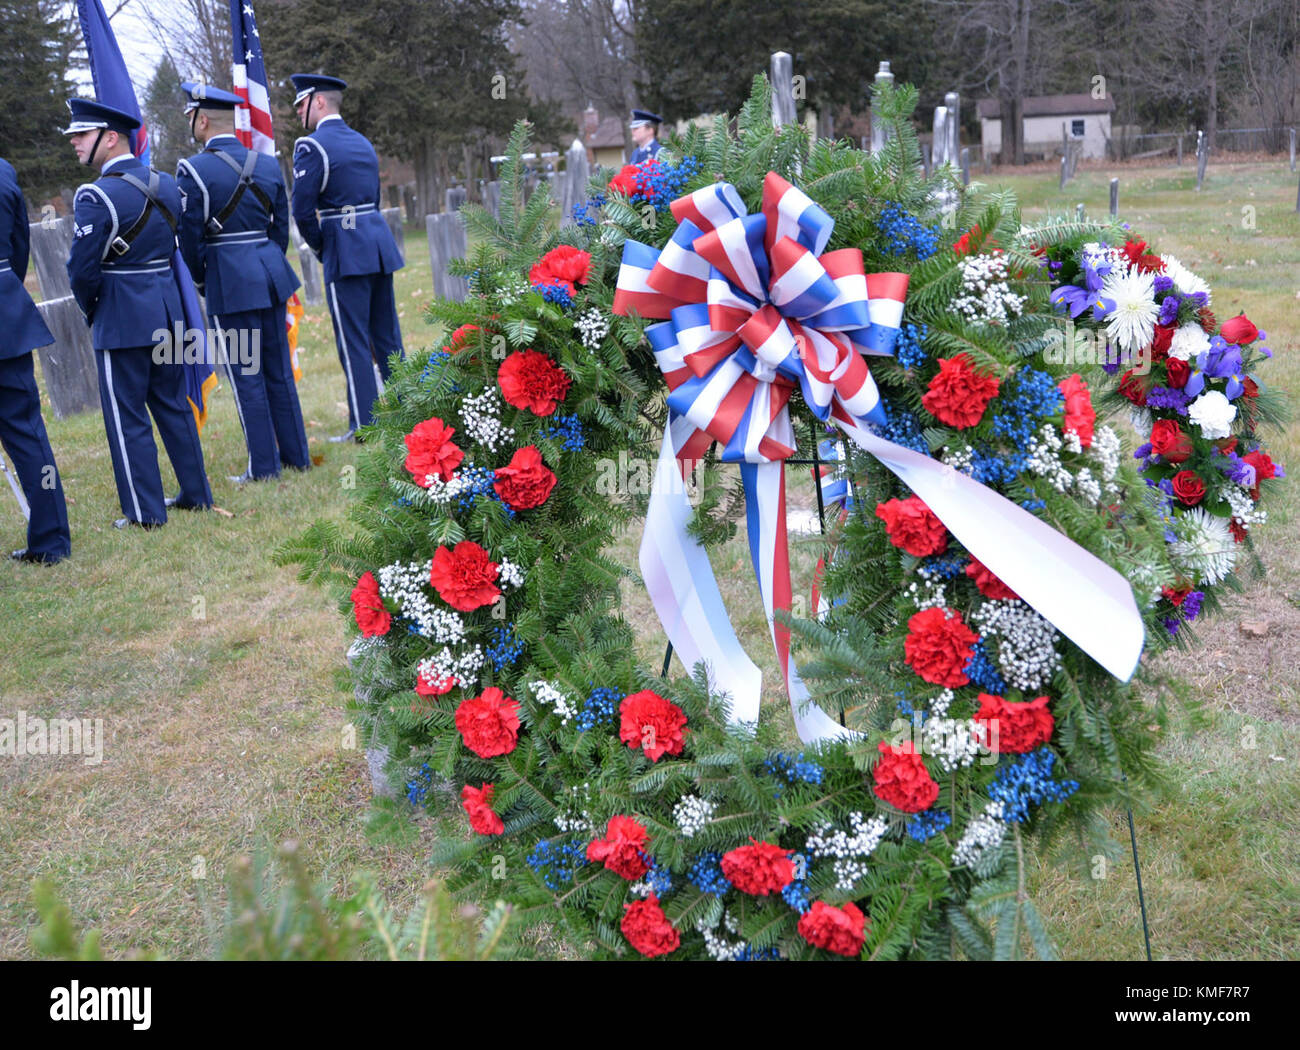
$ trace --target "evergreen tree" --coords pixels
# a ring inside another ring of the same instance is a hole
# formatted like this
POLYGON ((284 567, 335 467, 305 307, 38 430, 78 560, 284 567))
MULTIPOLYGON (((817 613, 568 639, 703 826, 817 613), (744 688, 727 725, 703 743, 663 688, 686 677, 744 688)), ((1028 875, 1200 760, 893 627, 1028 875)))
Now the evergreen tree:
POLYGON ((48 0, 0 0, 0 91, 0 146, 6 159, 14 166, 25 194, 32 205, 56 194, 62 187, 74 187, 85 178, 73 153, 59 133, 67 121, 66 99, 73 93, 64 56, 70 50, 62 46, 67 27, 58 17, 58 5, 48 0))
POLYGON ((190 155, 199 148, 193 140, 188 121, 184 113, 184 101, 179 86, 181 77, 169 55, 163 55, 153 77, 143 93, 142 106, 150 137, 152 166, 160 171, 171 173, 176 170, 178 160, 190 155))

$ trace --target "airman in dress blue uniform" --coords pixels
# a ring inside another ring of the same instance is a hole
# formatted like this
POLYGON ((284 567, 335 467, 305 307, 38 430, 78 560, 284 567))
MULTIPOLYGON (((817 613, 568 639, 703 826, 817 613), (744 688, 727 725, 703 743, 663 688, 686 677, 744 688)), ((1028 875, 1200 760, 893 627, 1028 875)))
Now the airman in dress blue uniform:
POLYGON ((70 533, 61 481, 41 416, 39 395, 34 376, 33 349, 55 342, 24 286, 29 257, 29 224, 26 205, 12 165, 0 158, 0 443, 13 463, 30 509, 26 547, 12 552, 11 557, 20 561, 54 563, 70 555, 70 533))
POLYGON ((82 163, 99 169, 102 177, 79 188, 74 198, 75 233, 67 265, 73 294, 91 326, 102 408, 118 494, 125 517, 114 522, 119 529, 131 524, 153 527, 167 522, 166 506, 198 510, 212 505, 195 418, 187 400, 179 347, 171 354, 167 337, 186 322, 170 262, 176 246, 174 227, 181 210, 179 192, 172 176, 153 171, 131 154, 130 135, 141 122, 131 115, 90 99, 73 99, 68 103, 73 119, 66 131, 82 163), (174 500, 165 498, 149 414, 156 423, 181 488, 174 500))
POLYGON ((299 232, 323 263, 326 292, 340 359, 347 383, 349 432, 331 440, 342 441, 352 438, 357 428, 372 423, 372 405, 389 373, 389 356, 404 357, 393 287, 393 273, 405 264, 381 211, 378 160, 370 141, 347 125, 338 113, 345 81, 327 76, 297 73, 290 78, 296 90, 295 105, 308 134, 295 143, 292 210, 299 232))
POLYGON ((301 284, 285 257, 289 239, 288 195, 274 157, 245 148, 234 135, 234 110, 242 101, 237 94, 185 81, 186 109, 194 138, 204 144, 204 151, 179 162, 176 176, 181 198, 179 235, 182 252, 197 286, 205 293, 209 316, 226 352, 222 355, 249 454, 246 472, 230 479, 239 483, 278 476, 282 465, 306 471, 311 464, 304 424, 294 379, 285 321, 287 300, 301 284))
POLYGON ((654 113, 639 109, 633 109, 629 126, 636 147, 628 163, 635 165, 656 157, 661 147, 657 135, 659 126, 663 121, 662 117, 654 113))

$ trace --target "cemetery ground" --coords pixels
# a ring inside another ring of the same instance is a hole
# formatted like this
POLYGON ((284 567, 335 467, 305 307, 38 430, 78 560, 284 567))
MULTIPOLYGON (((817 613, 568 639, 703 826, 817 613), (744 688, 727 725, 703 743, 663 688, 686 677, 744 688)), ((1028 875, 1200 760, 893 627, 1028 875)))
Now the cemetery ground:
MULTIPOLYGON (((344 518, 350 497, 344 474, 362 449, 323 440, 345 429, 344 387, 326 310, 309 306, 302 330, 300 395, 317 470, 239 489, 224 479, 244 469, 242 437, 228 389, 218 391, 202 438, 218 513, 176 513, 162 530, 117 532, 110 525, 119 512, 99 413, 46 421, 69 499, 74 558, 55 568, 0 564, 0 716, 103 718, 103 762, 89 766, 80 756, 0 758, 0 958, 31 956, 32 881, 50 879, 80 927, 98 929, 110 958, 148 950, 172 958, 207 957, 220 941, 227 870, 234 859, 294 838, 307 868, 340 892, 359 869, 371 871, 399 914, 415 903, 428 876, 426 853, 439 836, 468 834, 455 794, 443 793, 431 813, 412 811, 404 843, 367 834, 371 786, 362 749, 347 746, 346 621, 325 594, 271 563, 270 552, 317 517, 344 518)), ((1300 569, 1292 556, 1300 542, 1294 487, 1288 487, 1259 543, 1270 573, 1201 630, 1202 647, 1161 661, 1171 677, 1166 714, 1151 706, 1168 770, 1168 785, 1135 817, 1155 957, 1185 959, 1294 958, 1300 955, 1300 688, 1300 569)), ((1266 332, 1275 355, 1261 377, 1300 400, 1300 218, 1294 211, 1296 177, 1274 163, 1211 167, 1204 191, 1196 194, 1194 167, 1123 169, 1120 213, 1159 250, 1172 252, 1210 282, 1220 319, 1243 310, 1266 332), (1246 205, 1255 207, 1253 229, 1241 225, 1246 205)), ((1029 885, 1064 958, 1141 959, 1142 935, 1125 814, 1111 814, 1117 853, 1079 868, 1037 857, 1029 885)), ((789 722, 744 546, 739 536, 714 556, 715 567, 746 647, 767 673, 766 716, 789 722)), ((1086 169, 1062 192, 1053 173, 988 177, 1017 190, 1027 223, 1084 202, 1095 215, 1106 209, 1108 171, 1086 169)), ((422 312, 432 290, 424 232, 412 229, 396 287, 408 353, 436 344, 422 312)), ((791 468, 797 594, 806 596, 818 538, 794 529, 816 519, 809 469, 791 468)), ((658 669, 664 645, 643 592, 628 585, 622 612, 639 627, 641 659, 658 669)), ((582 956, 581 948, 540 929, 523 938, 540 955, 582 956)), ((8 494, 0 494, 0 535, 10 548, 22 545, 21 520, 8 494)), ((1300 439, 1295 425, 1269 439, 1276 459, 1290 468, 1300 462, 1300 439)), ((617 540, 617 557, 635 566, 636 531, 617 540)))

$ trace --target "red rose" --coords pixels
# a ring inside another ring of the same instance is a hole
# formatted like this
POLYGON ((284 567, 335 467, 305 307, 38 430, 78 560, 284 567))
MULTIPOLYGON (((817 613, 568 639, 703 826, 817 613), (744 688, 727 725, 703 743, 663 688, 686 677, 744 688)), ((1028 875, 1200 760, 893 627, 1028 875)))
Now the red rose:
POLYGON ((494 489, 504 502, 515 510, 530 509, 538 507, 545 503, 556 483, 556 475, 545 465, 537 448, 531 445, 517 450, 507 466, 496 470, 495 475, 494 489))
POLYGON ((367 570, 359 579, 351 594, 356 622, 364 636, 380 636, 387 633, 391 625, 391 616, 383 605, 376 579, 371 572, 367 570))
POLYGON ((498 378, 505 400, 515 408, 531 410, 536 416, 552 415, 558 402, 566 396, 571 380, 546 354, 530 349, 510 354, 499 368, 498 378))
POLYGON ((484 783, 478 790, 467 784, 463 788, 461 794, 462 804, 469 818, 472 830, 481 835, 498 835, 504 832, 504 824, 499 815, 492 810, 491 802, 494 792, 494 784, 484 783))
POLYGON ((751 845, 736 848, 723 855, 720 864, 723 875, 738 889, 742 892, 754 895, 766 895, 780 892, 794 880, 795 871, 790 851, 770 843, 757 841, 751 838, 751 845))
POLYGON ((1260 482, 1276 477, 1276 466, 1269 455, 1261 450, 1256 450, 1241 457, 1244 462, 1255 468, 1256 483, 1250 490, 1251 498, 1257 501, 1260 497, 1260 482))
POLYGON ((1012 753, 1021 754, 1031 751, 1050 740, 1054 727, 1054 718, 1047 709, 1048 697, 1044 696, 1025 702, 1008 702, 1002 697, 979 693, 980 707, 973 720, 986 724, 985 744, 998 754, 1012 753))
POLYGON ((1186 386, 1191 374, 1191 370, 1187 362, 1176 358, 1171 358, 1166 361, 1167 383, 1170 388, 1181 389, 1186 386))
POLYGON ((448 677, 435 682, 424 674, 420 672, 417 676, 415 691, 418 695, 426 697, 434 697, 444 695, 456 686, 456 678, 448 677))
POLYGON ((490 561, 487 551, 475 542, 466 540, 459 542, 452 551, 440 545, 431 562, 430 583, 441 599, 457 610, 467 612, 495 602, 501 593, 495 582, 498 577, 498 564, 490 561))
POLYGON ((972 556, 970 562, 965 569, 965 574, 971 578, 981 593, 986 597, 993 600, 1017 600, 1019 596, 981 562, 972 556))
POLYGON ((428 488, 430 476, 445 482, 453 478, 455 469, 460 465, 464 457, 464 452, 450 440, 456 431, 435 416, 416 425, 404 438, 408 452, 404 466, 412 475, 415 484, 428 488))
POLYGON ((1172 326, 1156 324, 1154 328, 1154 332, 1151 347, 1153 361, 1164 360, 1168 355, 1174 331, 1172 326))
POLYGON ((939 785, 929 774, 920 755, 915 753, 913 742, 907 741, 897 748, 882 740, 878 746, 881 757, 873 768, 874 793, 885 802, 904 812, 915 813, 928 809, 938 797, 939 785))
POLYGON ((631 197, 639 190, 639 182, 638 178, 639 170, 636 165, 625 165, 609 182, 609 190, 631 197))
POLYGON ((914 614, 908 621, 909 634, 905 642, 905 660, 923 680, 945 687, 956 687, 968 684, 969 679, 963 670, 974 654, 973 645, 979 639, 964 623, 959 613, 953 611, 951 617, 945 615, 945 610, 933 607, 914 614))
POLYGON ((464 348, 472 332, 482 331, 479 326, 467 323, 458 327, 452 334, 449 345, 443 348, 449 353, 454 354, 464 348))
POLYGON ((1224 322, 1218 333, 1226 342, 1240 346, 1246 346, 1255 340, 1258 336, 1258 328, 1242 313, 1224 322))
POLYGON ((797 928, 799 933, 810 945, 838 954, 851 957, 858 956, 862 950, 865 929, 869 922, 859 908, 851 901, 838 908, 819 900, 813 902, 809 910, 801 916, 797 928))
POLYGON ((1175 474, 1172 480, 1173 494, 1185 505, 1190 507, 1200 503, 1206 493, 1206 487, 1200 476, 1193 471, 1184 469, 1175 474))
POLYGON ((939 360, 940 370, 930 381, 921 402, 928 412, 945 424, 961 429, 976 425, 980 420, 989 401, 998 394, 999 381, 994 377, 976 372, 971 366, 971 358, 964 353, 951 358, 939 360))
POLYGON ((684 745, 683 728, 687 721, 685 714, 678 706, 650 691, 646 690, 627 696, 620 704, 620 739, 633 749, 642 747, 646 756, 654 763, 664 754, 676 755, 681 753, 684 745))
POLYGON ((1153 453, 1160 455, 1168 462, 1175 464, 1183 462, 1191 456, 1193 449, 1190 437, 1181 431, 1178 423, 1173 420, 1158 420, 1153 427, 1149 438, 1153 453))
POLYGON ((480 696, 466 699, 458 707, 455 714, 455 723, 467 748, 483 758, 489 758, 510 753, 516 746, 520 722, 517 715, 519 704, 496 687, 487 687, 480 696))
POLYGON ((904 500, 894 499, 876 505, 876 516, 884 521, 890 541, 896 546, 917 557, 923 557, 945 551, 947 544, 947 529, 919 497, 913 496, 904 500))
POLYGON ((621 923, 621 930, 631 945, 642 955, 648 957, 671 953, 680 946, 680 935, 668 920, 659 903, 656 895, 652 893, 644 899, 625 905, 625 914, 621 923))
POLYGON ((1086 448, 1092 444, 1096 414, 1091 404, 1089 390, 1086 382, 1076 373, 1059 382, 1058 387, 1064 396, 1064 413, 1063 432, 1073 432, 1078 435, 1081 447, 1086 448))
POLYGON ((546 254, 530 269, 529 280, 532 285, 563 284, 571 297, 576 293, 575 284, 586 284, 590 271, 590 253, 565 244, 561 244, 546 254))
POLYGON ((1121 375, 1119 387, 1119 393, 1136 406, 1142 407, 1146 404, 1148 390, 1150 385, 1146 376, 1140 376, 1131 369, 1121 375))
POLYGON ((619 815, 611 818, 608 823, 605 838, 595 840, 588 845, 587 856, 591 862, 603 862, 605 867, 629 881, 642 877, 649 870, 644 855, 648 834, 647 829, 631 817, 619 815))

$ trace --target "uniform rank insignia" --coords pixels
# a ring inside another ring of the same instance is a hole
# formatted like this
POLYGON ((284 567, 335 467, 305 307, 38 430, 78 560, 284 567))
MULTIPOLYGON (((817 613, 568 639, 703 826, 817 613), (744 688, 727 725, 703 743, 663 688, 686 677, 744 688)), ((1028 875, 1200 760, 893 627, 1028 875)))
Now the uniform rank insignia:
POLYGON ((77 226, 75 229, 75 238, 79 239, 92 233, 93 233, 94 228, 93 224, 87 224, 83 226, 77 226))

